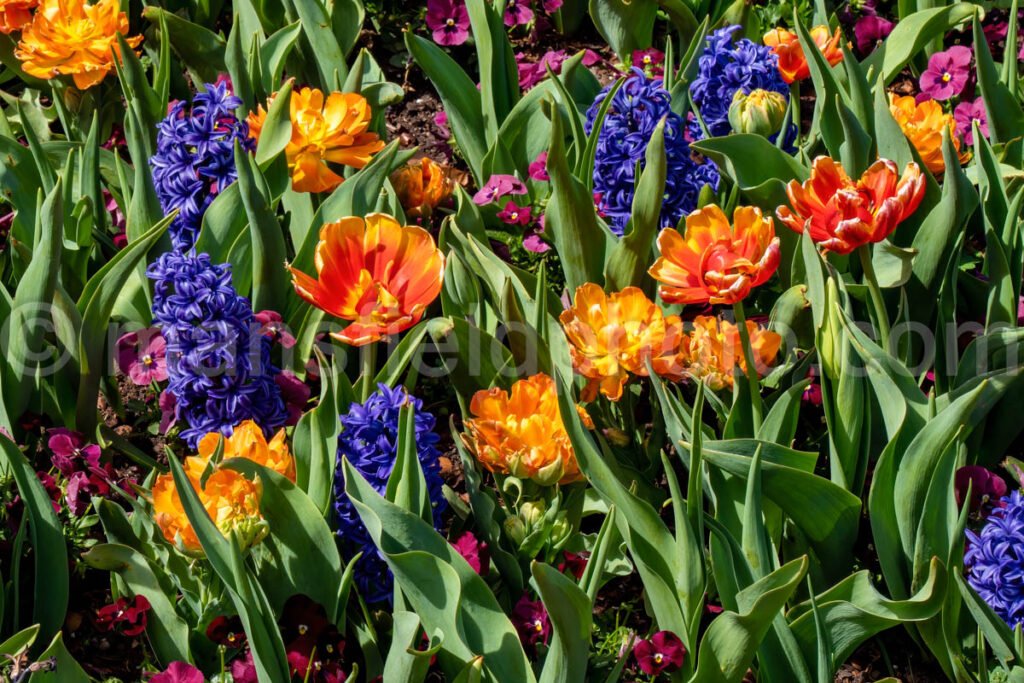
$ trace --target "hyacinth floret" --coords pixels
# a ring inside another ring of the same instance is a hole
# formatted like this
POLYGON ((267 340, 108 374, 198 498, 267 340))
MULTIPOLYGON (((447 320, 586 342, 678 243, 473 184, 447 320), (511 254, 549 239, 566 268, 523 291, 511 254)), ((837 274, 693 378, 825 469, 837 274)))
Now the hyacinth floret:
MULTIPOLYGON (((779 74, 777 57, 770 47, 758 44, 744 37, 734 41, 733 34, 742 28, 736 24, 719 29, 708 36, 705 48, 698 60, 698 73, 690 85, 691 99, 711 137, 729 135, 731 128, 728 118, 728 110, 737 91, 741 89, 748 94, 757 89, 778 92, 788 98, 790 89, 779 74)), ((689 124, 689 132, 693 140, 703 139, 704 133, 695 117, 689 124)))
MULTIPOLYGON (((661 216, 661 226, 675 226, 683 215, 696 208, 699 192, 706 183, 717 189, 718 174, 711 162, 693 160, 685 135, 684 120, 670 108, 671 96, 664 88, 661 79, 648 79, 641 69, 634 67, 624 83, 615 94, 600 128, 593 172, 595 200, 599 211, 615 234, 622 235, 631 216, 637 167, 643 168, 647 145, 659 121, 665 118, 666 184, 661 216)), ((610 86, 601 91, 588 111, 585 127, 588 136, 592 132, 597 114, 610 90, 610 86)))
POLYGON ((967 548, 963 558, 968 582, 985 602, 1012 628, 1024 623, 1024 497, 1018 489, 1001 499, 1000 504, 995 507, 978 534, 967 529, 967 548))
POLYGON ((249 301, 233 288, 229 264, 212 264, 208 254, 182 254, 172 251, 162 255, 149 267, 147 274, 154 282, 153 316, 167 343, 168 389, 175 398, 177 419, 188 424, 180 436, 194 449, 202 436, 210 432, 232 433, 234 426, 248 419, 254 420, 268 435, 287 422, 287 410, 274 377, 280 371, 270 362, 271 339, 261 333, 249 301))
POLYGON ((435 417, 424 409, 421 400, 408 394, 403 387, 392 389, 383 384, 362 404, 352 404, 348 413, 340 416, 343 429, 339 439, 338 460, 334 487, 337 532, 342 541, 343 554, 348 560, 360 552, 364 553, 355 566, 355 581, 362 597, 370 604, 389 600, 392 595, 393 577, 346 492, 342 463, 344 457, 378 493, 383 495, 397 455, 400 409, 407 403, 414 407, 416 449, 432 506, 434 525, 440 530, 442 512, 447 505, 442 492, 438 445, 439 436, 434 432, 435 417))
POLYGON ((245 121, 239 120, 234 112, 241 104, 241 100, 232 94, 226 82, 205 85, 206 91, 195 95, 191 107, 184 101, 173 103, 166 117, 157 125, 157 151, 150 160, 155 188, 163 210, 168 213, 178 208, 179 212, 170 229, 173 246, 180 251, 187 251, 194 246, 201 224, 204 212, 219 192, 236 180, 237 176, 234 160, 234 145, 236 140, 248 151, 254 146, 245 121))

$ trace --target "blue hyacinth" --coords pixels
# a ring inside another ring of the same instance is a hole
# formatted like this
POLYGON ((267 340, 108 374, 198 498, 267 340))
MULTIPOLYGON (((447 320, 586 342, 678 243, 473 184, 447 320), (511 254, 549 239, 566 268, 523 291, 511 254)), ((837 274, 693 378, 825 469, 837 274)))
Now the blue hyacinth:
POLYGON ((229 265, 214 265, 207 254, 180 254, 172 251, 162 255, 149 267, 147 274, 154 282, 153 316, 166 341, 170 393, 176 398, 176 417, 188 424, 180 435, 193 449, 205 433, 219 431, 227 436, 238 423, 251 418, 268 433, 286 424, 287 410, 274 377, 280 371, 270 363, 271 339, 261 334, 249 301, 233 288, 229 265))
MULTIPOLYGON (((661 226, 675 226, 684 215, 696 208, 699 192, 706 183, 717 189, 718 173, 711 163, 692 159, 686 138, 684 120, 670 109, 670 95, 664 88, 660 79, 648 79, 640 69, 633 68, 630 75, 614 96, 599 132, 593 177, 595 201, 599 211, 615 234, 622 235, 631 216, 637 166, 643 167, 647 145, 659 121, 665 117, 666 184, 661 216, 661 226)), ((597 113, 610 90, 610 85, 602 91, 588 110, 585 128, 588 136, 592 131, 597 113)))
MULTIPOLYGON (((741 89, 747 93, 759 89, 778 92, 789 98, 789 88, 778 72, 778 58, 770 48, 745 38, 733 41, 733 33, 742 28, 737 25, 720 28, 707 37, 707 45, 698 60, 698 74, 690 85, 691 100, 707 128, 710 138, 728 135, 732 131, 728 119, 728 111, 736 92, 741 89)), ((697 140, 704 137, 702 128, 694 118, 689 125, 689 131, 692 139, 697 140)))
POLYGON ((1001 504, 993 509, 980 533, 966 532, 968 544, 964 559, 968 582, 987 604, 1012 628, 1024 622, 1024 499, 1018 489, 1001 499, 1001 504))
POLYGON ((338 460, 334 487, 337 532, 342 541, 343 554, 348 560, 360 552, 364 553, 355 566, 355 581, 362 597, 369 603, 383 602, 392 598, 393 577, 345 491, 345 484, 341 461, 344 456, 378 493, 384 494, 397 454, 399 413, 402 406, 409 402, 415 409, 415 428, 417 452, 431 502, 435 527, 441 529, 441 513, 445 508, 437 447, 439 436, 434 431, 435 417, 422 409, 422 400, 408 394, 404 388, 391 389, 383 384, 362 404, 352 404, 348 413, 340 417, 343 429, 339 439, 338 460))
POLYGON ((174 248, 185 253, 193 247, 200 229, 203 215, 215 196, 238 178, 234 161, 234 144, 237 139, 246 150, 253 148, 247 124, 236 117, 234 110, 241 105, 241 100, 230 92, 226 83, 206 84, 206 92, 197 94, 190 109, 183 101, 176 102, 158 126, 156 153, 150 160, 155 188, 165 214, 177 208, 180 212, 169 229, 174 248))

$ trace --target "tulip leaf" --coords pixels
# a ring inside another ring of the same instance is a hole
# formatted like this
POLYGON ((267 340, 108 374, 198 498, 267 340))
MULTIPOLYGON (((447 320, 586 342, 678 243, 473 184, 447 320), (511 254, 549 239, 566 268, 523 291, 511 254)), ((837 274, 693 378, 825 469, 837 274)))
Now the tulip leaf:
POLYGON ((465 6, 470 20, 475 44, 480 75, 480 94, 485 136, 489 147, 497 140, 498 129, 511 111, 519 98, 519 80, 516 63, 503 19, 494 5, 487 0, 466 0, 465 6))
POLYGON ((967 609, 983 633, 988 644, 997 658, 1004 663, 1015 660, 1022 661, 1022 655, 1018 647, 1014 634, 1003 619, 993 611, 992 607, 987 604, 958 572, 954 572, 952 576, 967 609))
POLYGON ((226 70, 225 58, 226 42, 224 38, 201 25, 189 21, 165 9, 150 5, 143 10, 143 18, 160 25, 168 33, 162 39, 168 40, 184 64, 201 78, 203 82, 213 83, 219 74, 226 70))
POLYGON ((427 332, 431 337, 457 393, 467 401, 477 390, 508 384, 508 369, 516 366, 511 353, 503 343, 485 331, 461 318, 435 318, 428 322, 427 332))
POLYGON ((877 279, 878 285, 883 288, 896 288, 905 285, 910 279, 913 269, 913 264, 917 254, 915 249, 898 247, 887 240, 874 244, 872 260, 877 279))
POLYGON ((387 500, 418 516, 429 524, 434 525, 431 501, 418 456, 416 440, 415 407, 410 401, 400 407, 395 459, 393 469, 388 478, 385 494, 387 500))
POLYGON ((488 150, 486 130, 480 94, 474 83, 460 66, 440 48, 429 41, 416 35, 411 31, 405 31, 406 47, 414 60, 434 85, 443 104, 455 142, 465 159, 478 186, 482 186, 486 179, 483 175, 483 162, 488 150))
POLYGON ((653 38, 653 31, 659 4, 653 0, 589 0, 589 14, 600 34, 611 47, 623 63, 628 63, 634 51, 644 49, 651 46, 653 38))
MULTIPOLYGON (((991 54, 988 41, 982 29, 978 14, 974 12, 973 33, 978 86, 985 105, 989 132, 993 143, 1006 142, 1024 135, 1024 112, 1018 99, 1010 91, 1007 85, 1000 80, 999 73, 991 54)), ((1014 54, 1012 49, 1008 48, 1008 54, 1014 54)))
POLYGON ((35 566, 34 577, 33 622, 39 624, 41 638, 49 638, 58 632, 64 622, 69 598, 69 587, 68 556, 61 522, 54 511, 49 497, 32 466, 14 443, 7 437, 0 433, 0 460, 4 465, 4 469, 13 476, 19 494, 24 502, 35 566))
POLYGON ((404 681, 411 683, 420 683, 424 681, 430 668, 431 659, 440 649, 442 640, 436 637, 430 641, 430 647, 424 651, 417 649, 422 643, 421 636, 423 632, 419 617, 413 612, 396 609, 392 616, 394 623, 391 647, 384 664, 384 676, 385 680, 404 681))
POLYGON ((141 595, 147 599, 151 607, 146 623, 146 631, 160 662, 165 666, 176 660, 190 661, 188 624, 175 611, 173 596, 169 597, 161 586, 149 561, 139 552, 125 545, 109 543, 96 545, 81 556, 90 567, 110 572, 116 572, 128 587, 133 595, 141 595))
POLYGON ((0 645, 0 655, 15 656, 20 654, 29 648, 37 639, 40 629, 40 625, 36 624, 22 630, 3 641, 0 645))
POLYGON ((893 30, 883 43, 862 62, 863 71, 867 73, 871 70, 882 78, 884 84, 890 83, 914 56, 920 52, 924 46, 937 37, 941 36, 954 27, 976 15, 978 9, 975 5, 967 3, 957 3, 951 5, 918 11, 898 22, 893 30))
POLYGON ((52 670, 35 671, 30 674, 29 683, 90 683, 92 680, 69 652, 63 641, 62 633, 56 633, 46 650, 39 654, 38 661, 53 659, 54 665, 52 670))
POLYGON ((321 0, 292 0, 289 4, 293 6, 301 23, 303 34, 310 46, 310 50, 305 56, 316 65, 320 80, 321 90, 328 91, 339 90, 348 73, 348 68, 345 59, 345 53, 338 41, 338 37, 335 33, 329 10, 321 0))
POLYGON ((249 232, 252 245, 252 305, 254 311, 268 310, 285 311, 285 294, 289 288, 288 277, 285 269, 286 249, 281 226, 271 206, 270 198, 266 196, 266 183, 261 172, 248 153, 244 151, 236 139, 234 153, 240 194, 250 228, 249 232))
POLYGON ((593 608, 590 599, 573 580, 549 565, 536 561, 531 564, 531 572, 551 621, 554 632, 547 657, 539 679, 539 683, 585 683, 590 648, 593 608))
POLYGON ((101 378, 105 376, 104 353, 108 327, 114 306, 126 283, 150 249, 158 242, 177 214, 173 213, 160 221, 144 234, 112 257, 86 284, 78 304, 79 309, 82 313, 82 331, 78 351, 81 373, 77 403, 77 417, 79 430, 87 434, 93 433, 97 422, 97 399, 101 378))
POLYGON ((761 136, 750 134, 734 134, 725 137, 710 138, 693 143, 690 147, 714 161, 724 174, 736 182, 740 189, 754 204, 773 205, 786 203, 785 184, 792 180, 804 181, 810 172, 795 159, 761 136), (758 163, 754 164, 749 163, 751 159, 757 159, 758 163))
MULTIPOLYGON (((907 622, 918 622, 931 618, 942 608, 947 578, 946 570, 936 557, 930 561, 928 577, 917 593, 907 600, 892 600, 881 595, 875 587, 871 573, 865 570, 853 574, 814 598, 822 622, 831 642, 833 662, 844 662, 860 644, 884 630, 907 622)), ((808 660, 814 656, 817 637, 810 601, 806 601, 792 608, 786 616, 808 660)))
POLYGON ((262 166, 280 154, 291 140, 293 128, 291 118, 291 98, 294 79, 288 79, 276 94, 268 109, 266 118, 261 129, 255 155, 256 162, 262 166))
POLYGON ((485 669, 496 680, 536 682, 515 630, 487 585, 454 548, 420 517, 388 501, 374 490, 347 460, 343 460, 347 492, 367 529, 392 571, 403 595, 419 616, 427 632, 446 634, 441 646, 441 662, 449 676, 453 676, 476 656, 483 655, 485 669))
POLYGON ((344 404, 338 406, 336 381, 346 375, 333 362, 329 364, 323 354, 317 349, 316 354, 320 369, 321 387, 320 399, 316 406, 301 417, 293 437, 293 451, 296 457, 297 485, 307 493, 322 517, 327 514, 330 504, 338 441, 341 427, 338 415, 344 408, 344 404))
POLYGON ((806 557, 801 557, 782 566, 737 594, 740 611, 725 611, 713 620, 701 641, 697 657, 697 668, 689 683, 738 683, 746 673, 760 643, 790 597, 799 585, 807 571, 808 561, 806 557))
POLYGON ((286 60, 294 48, 299 37, 302 33, 301 22, 297 21, 281 28, 269 36, 264 43, 259 44, 260 70, 263 79, 262 90, 268 93, 272 92, 278 87, 286 60))

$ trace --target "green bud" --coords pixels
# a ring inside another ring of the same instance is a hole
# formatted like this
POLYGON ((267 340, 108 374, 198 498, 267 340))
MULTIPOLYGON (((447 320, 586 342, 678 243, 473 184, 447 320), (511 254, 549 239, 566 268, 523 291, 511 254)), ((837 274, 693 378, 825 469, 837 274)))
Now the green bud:
POLYGON ((521 544, 526 534, 526 528, 522 521, 517 516, 510 516, 504 520, 504 529, 509 538, 517 545, 521 544))
POLYGON ((785 122, 787 110, 787 102, 785 97, 780 93, 758 89, 747 94, 741 89, 736 92, 728 113, 729 122, 734 132, 760 135, 764 137, 768 137, 778 132, 785 122))
POLYGON ((519 513, 519 517, 527 527, 531 529, 541 523, 544 517, 546 506, 543 501, 530 501, 522 504, 519 513))

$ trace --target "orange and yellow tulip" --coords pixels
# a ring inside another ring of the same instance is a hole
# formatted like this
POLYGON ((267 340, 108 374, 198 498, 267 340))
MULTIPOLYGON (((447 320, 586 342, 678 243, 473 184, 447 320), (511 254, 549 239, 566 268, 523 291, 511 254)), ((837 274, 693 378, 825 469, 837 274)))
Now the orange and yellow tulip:
MULTIPOLYGON (((335 189, 344 179, 326 164, 330 162, 357 168, 363 168, 384 145, 377 134, 368 130, 371 120, 371 109, 364 96, 354 93, 333 92, 325 98, 323 92, 314 88, 303 88, 292 92, 290 103, 290 117, 292 125, 292 136, 284 150, 292 177, 292 188, 297 192, 325 192, 335 189)), ((256 112, 250 114, 247 120, 251 136, 258 140, 267 114, 261 105, 256 112)))
MULTIPOLYGON (((784 81, 789 84, 810 77, 810 69, 797 34, 784 28, 774 28, 763 36, 763 43, 772 48, 778 59, 778 70, 784 81)), ((830 65, 835 65, 843 59, 843 51, 841 45, 841 31, 838 27, 833 35, 827 26, 821 25, 810 29, 810 35, 819 50, 830 65)))
MULTIPOLYGON (((246 458, 283 476, 293 482, 296 478, 295 463, 286 443, 284 429, 279 430, 268 444, 261 428, 253 420, 246 420, 233 429, 231 436, 224 438, 223 459, 238 458, 246 458)), ((218 432, 212 432, 205 435, 198 444, 198 457, 208 461, 215 452, 222 437, 218 432)))
POLYGON ((346 328, 332 336, 350 345, 361 346, 401 332, 420 321, 428 305, 439 295, 442 286, 445 260, 430 234, 419 227, 400 225, 393 217, 383 214, 369 214, 366 218, 348 217, 322 227, 315 253, 316 279, 292 267, 294 288, 301 298, 330 314, 351 322, 346 328))
MULTIPOLYGON (((712 389, 717 390, 726 387, 732 387, 734 380, 734 368, 739 366, 745 374, 747 368, 739 327, 732 323, 712 316, 698 316, 694 321, 694 328, 689 338, 689 359, 688 374, 704 382, 712 389)), ((750 339, 754 362, 758 375, 764 376, 777 355, 781 344, 781 336, 750 321, 746 321, 746 325, 750 339)))
POLYGON ((685 360, 679 349, 684 336, 679 316, 667 316, 637 287, 628 287, 619 292, 608 295, 597 284, 587 283, 576 289, 573 306, 561 313, 560 320, 570 344, 569 348, 575 371, 589 380, 581 399, 592 402, 599 391, 613 401, 618 401, 630 374, 648 376, 647 363, 649 359, 656 373, 677 379, 681 376, 685 360))
MULTIPOLYGON (((259 542, 266 533, 266 525, 260 514, 259 507, 262 491, 261 483, 257 480, 253 482, 235 470, 215 468, 207 479, 204 487, 200 485, 202 473, 206 470, 205 460, 191 456, 184 461, 188 477, 203 506, 219 530, 226 536, 235 531, 244 548, 259 542)), ((184 552, 194 555, 202 555, 201 544, 186 514, 172 475, 168 473, 157 477, 151 491, 154 513, 154 519, 167 541, 180 547, 184 552)))
POLYGON ((510 392, 497 388, 478 391, 471 400, 470 411, 474 417, 465 421, 466 434, 464 438, 467 446, 490 472, 531 480, 542 486, 571 483, 582 479, 572 446, 560 416, 555 383, 548 375, 538 374, 526 379, 515 382, 510 392))
POLYGON ((408 217, 429 216, 438 205, 451 196, 454 187, 449 167, 437 164, 427 157, 414 160, 392 173, 390 179, 400 203, 408 217))
POLYGON ((127 15, 121 11, 119 0, 101 0, 91 5, 82 0, 42 0, 30 23, 25 26, 14 54, 21 62, 25 72, 38 78, 49 79, 62 75, 71 75, 78 89, 87 89, 99 83, 114 67, 113 54, 121 55, 116 35, 120 32, 133 49, 141 42, 142 36, 128 37, 129 25, 127 15))
POLYGON ((786 189, 792 209, 781 205, 777 210, 778 219, 798 233, 808 231, 812 239, 826 250, 840 254, 847 254, 864 244, 880 242, 893 232, 898 225, 916 210, 926 192, 924 178, 916 162, 908 163, 901 178, 895 162, 880 158, 855 182, 850 179, 840 164, 828 157, 820 156, 814 160, 810 177, 806 182, 790 181, 786 189))
POLYGON ((730 224, 723 211, 713 203, 686 216, 685 234, 681 235, 675 228, 662 229, 657 241, 661 255, 649 270, 649 274, 660 283, 659 294, 666 303, 693 304, 697 303, 734 304, 743 300, 753 288, 766 282, 778 268, 780 257, 780 240, 775 234, 772 217, 764 217, 757 207, 738 207, 733 214, 734 226, 730 224))
POLYGON ((919 102, 912 96, 900 96, 890 95, 890 111, 905 135, 917 151, 924 165, 934 174, 942 174, 946 168, 942 150, 942 131, 946 128, 962 165, 971 157, 968 150, 961 151, 961 142, 956 133, 956 123, 952 114, 946 113, 939 102, 930 99, 919 102))
POLYGON ((32 18, 32 11, 39 5, 39 0, 0 0, 0 33, 9 34, 15 31, 19 31, 31 22, 32 18))

